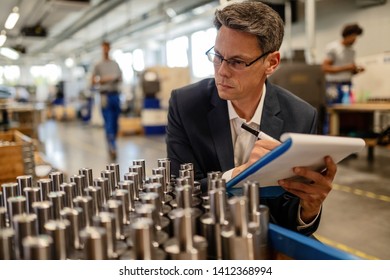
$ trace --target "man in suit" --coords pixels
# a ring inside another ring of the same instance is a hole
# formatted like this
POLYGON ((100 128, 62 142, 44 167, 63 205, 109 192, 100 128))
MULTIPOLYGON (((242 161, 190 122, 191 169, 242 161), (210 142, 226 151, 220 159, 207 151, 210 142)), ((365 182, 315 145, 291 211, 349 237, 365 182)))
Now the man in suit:
MULTIPOLYGON (((218 170, 224 172, 223 177, 228 180, 236 175, 281 143, 277 141, 267 140, 258 140, 251 134, 242 130, 240 126, 244 122, 253 128, 260 129, 277 140, 283 132, 316 133, 317 112, 314 108, 291 93, 268 82, 266 77, 272 74, 280 63, 280 54, 279 49, 282 42, 284 33, 282 20, 276 12, 268 6, 260 2, 246 1, 229 5, 222 9, 216 11, 214 23, 218 31, 215 44, 206 54, 214 65, 215 75, 214 79, 206 79, 194 84, 173 91, 170 99, 167 132, 167 152, 171 162, 171 172, 178 176, 180 164, 193 162, 195 173, 195 178, 201 182, 203 191, 205 188, 207 173, 218 170)), ((294 172, 298 175, 307 178, 310 183, 305 183, 292 180, 280 180, 279 184, 287 192, 275 198, 262 199, 261 203, 268 205, 272 222, 307 235, 312 234, 317 228, 319 223, 322 203, 332 188, 331 184, 336 172, 336 166, 331 157, 326 157, 325 162, 327 169, 323 174, 304 168, 295 167, 294 172)))

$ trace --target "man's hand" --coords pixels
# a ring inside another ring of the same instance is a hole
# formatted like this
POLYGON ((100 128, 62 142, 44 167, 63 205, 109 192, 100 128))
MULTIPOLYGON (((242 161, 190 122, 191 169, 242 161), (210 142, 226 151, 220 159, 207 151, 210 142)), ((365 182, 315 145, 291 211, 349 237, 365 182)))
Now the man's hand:
POLYGON ((322 173, 310 170, 309 168, 299 167, 295 167, 293 170, 296 175, 307 179, 308 183, 292 179, 279 180, 278 182, 284 189, 300 198, 301 211, 300 215, 303 222, 309 223, 316 217, 320 210, 323 202, 332 189, 332 184, 337 170, 337 166, 334 162, 331 157, 327 156, 324 160, 327 168, 322 173))
POLYGON ((237 167, 233 170, 232 177, 234 177, 240 173, 251 165, 257 161, 266 154, 281 144, 281 143, 277 141, 267 140, 257 140, 255 143, 248 160, 245 164, 242 165, 237 167))

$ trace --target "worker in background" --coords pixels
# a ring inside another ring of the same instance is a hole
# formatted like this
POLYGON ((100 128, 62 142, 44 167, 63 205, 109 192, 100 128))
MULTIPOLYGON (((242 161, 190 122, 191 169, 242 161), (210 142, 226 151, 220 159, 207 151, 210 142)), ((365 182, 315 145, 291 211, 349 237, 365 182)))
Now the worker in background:
POLYGON ((352 80, 353 75, 364 71, 364 67, 358 66, 355 62, 356 52, 353 47, 354 44, 358 36, 362 35, 363 29, 356 23, 346 25, 342 30, 342 39, 332 42, 327 45, 325 58, 322 64, 322 70, 324 71, 327 84, 327 100, 329 104, 338 103, 349 103, 349 96, 351 92, 352 80))
MULTIPOLYGON (((202 184, 202 190, 206 192, 207 180, 207 173, 214 171, 223 171, 223 179, 230 180, 281 143, 274 140, 261 140, 240 128, 243 121, 256 130, 261 130, 277 140, 285 132, 308 133, 316 134, 317 129, 317 110, 291 93, 270 83, 266 78, 276 70, 280 62, 280 47, 283 41, 284 25, 279 15, 266 4, 256 1, 245 1, 231 4, 216 12, 214 22, 217 32, 215 43, 206 53, 209 60, 214 66, 214 78, 209 78, 173 91, 169 103, 167 134, 167 155, 171 162, 171 172, 178 177, 181 163, 193 163, 196 178, 202 184)), ((332 184, 337 168, 332 158, 326 156, 324 160, 327 170, 321 173, 302 167, 293 169, 296 175, 309 179, 304 182, 292 179, 284 179, 277 183, 287 191, 280 196, 269 198, 260 197, 262 204, 269 206, 271 222, 306 235, 312 234, 318 227, 323 202, 332 188, 332 184)))
POLYGON ((118 130, 118 122, 121 111, 120 102, 120 94, 119 87, 122 80, 122 73, 118 64, 113 60, 111 60, 109 55, 110 49, 110 43, 104 40, 102 43, 103 60, 96 64, 93 70, 92 77, 92 85, 98 85, 98 89, 100 93, 101 106, 104 122, 104 126, 108 147, 109 154, 112 160, 116 159, 117 152, 116 141, 118 130))

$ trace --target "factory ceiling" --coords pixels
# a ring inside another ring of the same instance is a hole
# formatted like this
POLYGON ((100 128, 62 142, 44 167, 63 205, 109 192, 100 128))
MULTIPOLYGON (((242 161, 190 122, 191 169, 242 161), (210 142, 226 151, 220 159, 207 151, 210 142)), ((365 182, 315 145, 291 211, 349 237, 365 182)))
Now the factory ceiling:
POLYGON ((176 22, 181 25, 187 16, 187 26, 196 24, 195 19, 202 13, 206 11, 214 11, 215 7, 219 5, 219 1, 213 0, 193 0, 189 1, 177 0, 1 0, 0 19, 0 33, 6 36, 6 40, 0 50, 4 48, 14 50, 19 54, 19 59, 12 59, 0 53, 0 64, 18 64, 47 63, 56 59, 64 59, 70 56, 80 56, 81 54, 92 53, 98 49, 101 41, 105 39, 122 48, 130 48, 136 37, 141 35, 155 37, 163 33, 176 22), (7 29, 5 25, 8 15, 13 11, 20 16, 13 29, 7 29), (151 29, 160 30, 155 33, 147 33, 151 29), (182 20, 175 20, 181 16, 182 20), (190 17, 193 21, 189 21, 190 17))

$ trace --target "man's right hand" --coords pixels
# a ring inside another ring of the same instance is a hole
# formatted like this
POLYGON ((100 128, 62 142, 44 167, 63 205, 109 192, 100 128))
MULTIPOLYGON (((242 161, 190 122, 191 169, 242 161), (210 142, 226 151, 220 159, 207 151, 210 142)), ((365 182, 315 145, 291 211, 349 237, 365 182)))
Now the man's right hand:
POLYGON ((251 165, 257 161, 272 150, 274 149, 281 144, 280 142, 271 140, 257 140, 255 143, 248 160, 246 163, 235 168, 232 173, 232 178, 236 176, 251 165))

